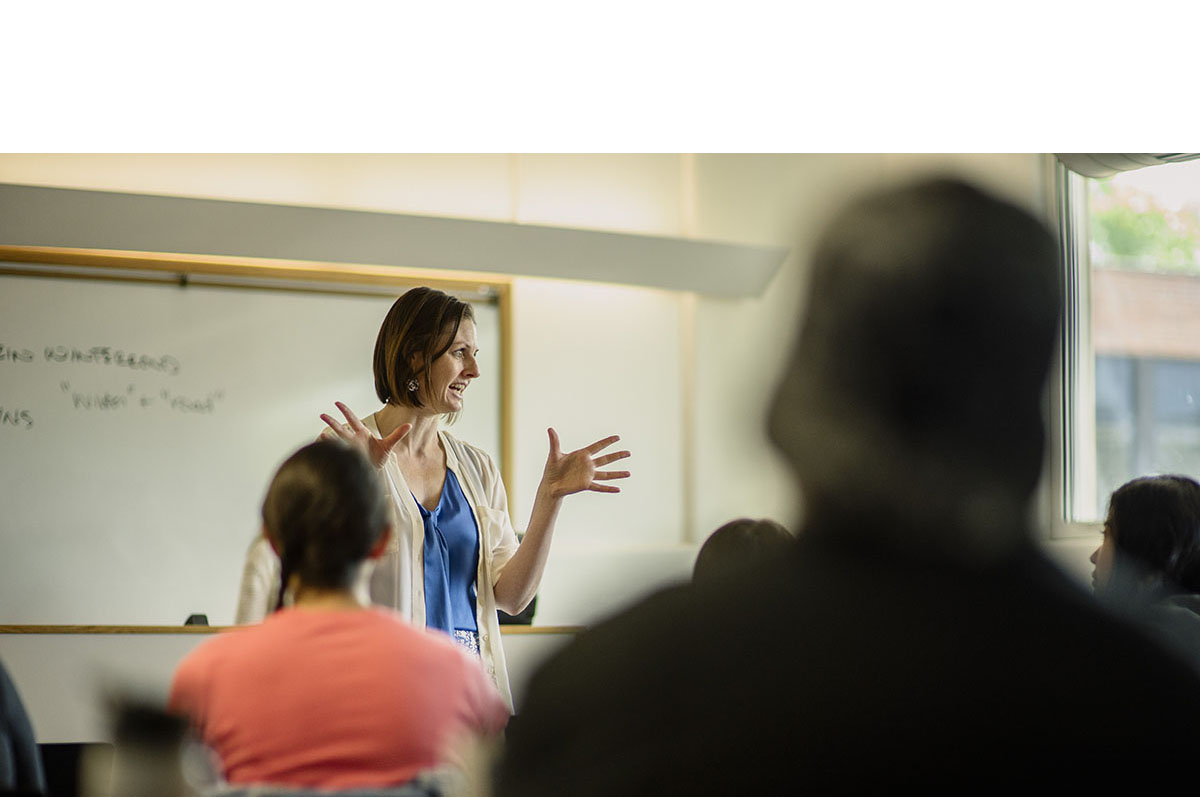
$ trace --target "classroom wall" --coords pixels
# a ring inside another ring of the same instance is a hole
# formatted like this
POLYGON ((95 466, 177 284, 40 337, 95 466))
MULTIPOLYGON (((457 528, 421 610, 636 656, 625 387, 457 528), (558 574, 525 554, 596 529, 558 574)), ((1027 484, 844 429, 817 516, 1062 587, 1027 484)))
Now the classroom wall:
MULTIPOLYGON (((773 517, 792 525, 799 511, 790 474, 763 436, 764 415, 802 310, 799 299, 808 251, 822 225, 840 203, 864 188, 936 172, 960 173, 1038 212, 1045 208, 1044 159, 1039 155, 675 155, 484 155, 0 155, 0 182, 5 182, 451 216, 797 247, 760 297, 725 300, 691 293, 523 277, 514 283, 514 379, 515 471, 509 494, 519 526, 528 515, 546 452, 546 427, 554 424, 567 446, 577 446, 617 431, 634 454, 628 465, 635 474, 619 496, 579 495, 565 505, 539 600, 538 623, 585 622, 612 611, 659 583, 687 576, 697 543, 718 524, 742 515, 773 517)), ((168 671, 174 663, 164 658, 157 666, 168 671)))
POLYGON ((620 496, 578 495, 565 505, 542 592, 538 622, 579 622, 609 611, 658 582, 686 575, 697 543, 716 526, 738 515, 771 516, 790 524, 797 514, 791 477, 764 437, 763 417, 797 322, 806 251, 830 213, 848 197, 868 186, 946 169, 969 176, 1031 207, 1042 201, 1041 158, 1035 155, 682 155, 678 154, 410 155, 0 155, 0 182, 449 216, 797 247, 761 297, 722 299, 681 292, 519 277, 514 286, 514 381, 515 471, 509 493, 518 526, 527 518, 546 453, 546 426, 554 425, 569 447, 616 432, 634 453, 631 478, 620 496))

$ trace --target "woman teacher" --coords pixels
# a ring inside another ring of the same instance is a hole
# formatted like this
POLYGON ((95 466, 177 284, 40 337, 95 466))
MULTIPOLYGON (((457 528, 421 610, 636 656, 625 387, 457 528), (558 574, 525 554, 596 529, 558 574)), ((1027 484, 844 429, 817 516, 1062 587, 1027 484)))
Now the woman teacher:
MULTIPOLYGON (((548 429, 549 453, 523 540, 519 543, 509 518, 506 491, 494 461, 485 451, 455 438, 442 428, 442 418, 453 419, 464 406, 464 393, 479 374, 474 314, 470 305, 440 291, 423 287, 410 290, 394 303, 380 329, 373 358, 376 393, 385 406, 361 420, 344 404, 336 404, 346 423, 322 414, 330 433, 362 448, 382 473, 394 512, 397 534, 370 578, 369 597, 373 602, 394 607, 420 625, 439 628, 479 655, 485 668, 511 706, 511 696, 495 610, 516 614, 525 608, 539 587, 562 498, 581 491, 620 492, 609 481, 629 477, 628 471, 600 470, 606 465, 629 456, 629 451, 600 453, 620 439, 615 435, 565 454, 554 429, 548 429)), ((239 606, 239 622, 257 619, 239 606)))

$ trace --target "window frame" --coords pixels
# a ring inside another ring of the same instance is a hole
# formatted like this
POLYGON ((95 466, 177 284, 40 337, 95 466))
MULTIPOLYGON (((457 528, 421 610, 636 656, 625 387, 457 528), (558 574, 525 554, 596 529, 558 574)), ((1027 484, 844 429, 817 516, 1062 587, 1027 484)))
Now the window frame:
POLYGON ((1095 360, 1091 337, 1091 284, 1090 239, 1086 177, 1072 171, 1054 158, 1053 201, 1061 251, 1061 272, 1063 291, 1063 310, 1060 322, 1058 356, 1052 373, 1050 422, 1051 448, 1049 533, 1052 540, 1094 539, 1103 526, 1102 519, 1094 521, 1077 519, 1086 516, 1084 508, 1096 506, 1095 360))

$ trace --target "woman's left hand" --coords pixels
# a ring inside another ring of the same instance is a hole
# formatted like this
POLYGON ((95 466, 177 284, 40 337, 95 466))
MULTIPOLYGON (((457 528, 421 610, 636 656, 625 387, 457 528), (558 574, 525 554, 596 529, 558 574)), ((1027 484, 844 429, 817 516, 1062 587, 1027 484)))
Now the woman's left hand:
POLYGON ((628 471, 598 470, 610 463, 630 456, 630 451, 619 451, 606 454, 599 453, 620 439, 615 435, 597 441, 583 448, 564 454, 561 450, 559 437, 551 427, 548 431, 550 449, 525 536, 495 582, 494 593, 498 606, 511 614, 519 613, 526 607, 536 592, 547 561, 551 538, 563 496, 587 490, 605 493, 618 493, 620 488, 604 482, 630 477, 628 471))
POLYGON ((615 435, 602 439, 580 449, 564 454, 561 450, 558 436, 554 428, 548 428, 550 449, 539 490, 546 490, 550 498, 558 498, 586 490, 609 493, 621 492, 617 486, 600 483, 610 480, 628 478, 630 471, 606 471, 599 468, 630 456, 630 452, 626 450, 595 456, 601 451, 619 440, 619 436, 615 435))

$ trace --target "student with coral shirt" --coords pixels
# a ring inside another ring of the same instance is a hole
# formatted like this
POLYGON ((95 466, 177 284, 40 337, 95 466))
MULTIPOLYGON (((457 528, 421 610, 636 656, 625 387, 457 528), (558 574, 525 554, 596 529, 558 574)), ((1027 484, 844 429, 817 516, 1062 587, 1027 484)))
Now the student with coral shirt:
POLYGON ((203 738, 219 757, 226 781, 238 784, 262 783, 326 789, 400 785, 424 770, 445 763, 452 749, 470 737, 500 733, 508 719, 507 706, 477 662, 448 640, 412 625, 390 610, 360 605, 351 587, 364 562, 383 553, 389 532, 387 504, 375 470, 360 452, 338 441, 319 441, 302 448, 283 463, 270 486, 263 508, 264 531, 282 558, 282 591, 291 592, 293 606, 276 611, 260 625, 231 631, 209 640, 184 659, 175 673, 168 702, 172 709, 189 715, 203 738))

